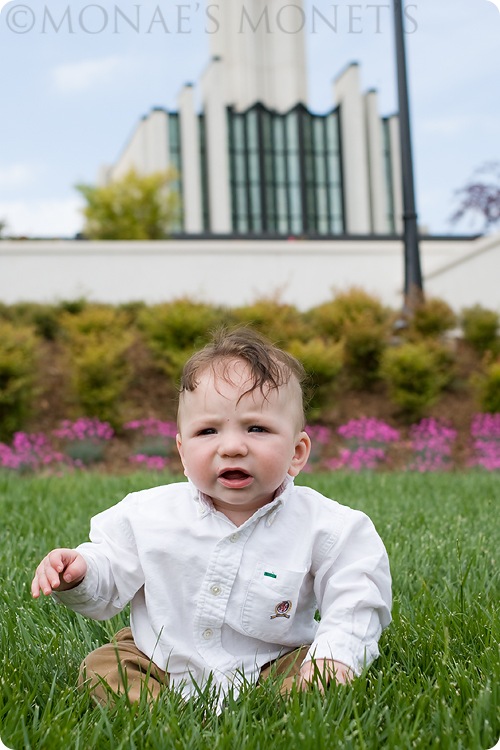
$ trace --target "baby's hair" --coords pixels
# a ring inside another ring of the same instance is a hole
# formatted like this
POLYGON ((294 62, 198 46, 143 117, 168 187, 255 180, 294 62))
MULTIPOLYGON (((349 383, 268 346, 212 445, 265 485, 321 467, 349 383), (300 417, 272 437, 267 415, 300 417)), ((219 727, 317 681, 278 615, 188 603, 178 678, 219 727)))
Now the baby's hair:
POLYGON ((265 398, 270 390, 279 388, 287 384, 293 376, 297 380, 303 399, 303 386, 307 377, 304 367, 295 357, 277 347, 257 331, 247 327, 240 327, 233 330, 222 328, 216 330, 210 342, 203 348, 190 357, 184 366, 181 377, 179 393, 194 391, 198 385, 200 374, 209 368, 230 382, 229 367, 234 360, 242 360, 249 366, 251 385, 241 397, 258 389, 265 398))

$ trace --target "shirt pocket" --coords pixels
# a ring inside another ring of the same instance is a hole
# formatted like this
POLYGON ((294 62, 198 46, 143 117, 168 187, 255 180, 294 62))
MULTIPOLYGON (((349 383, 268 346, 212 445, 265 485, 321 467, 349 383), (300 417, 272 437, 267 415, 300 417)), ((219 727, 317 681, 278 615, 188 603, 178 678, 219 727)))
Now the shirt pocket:
POLYGON ((300 590, 308 570, 293 570, 266 566, 258 564, 248 586, 242 609, 242 628, 247 634, 267 642, 280 644, 293 627, 295 615, 297 611, 300 590))

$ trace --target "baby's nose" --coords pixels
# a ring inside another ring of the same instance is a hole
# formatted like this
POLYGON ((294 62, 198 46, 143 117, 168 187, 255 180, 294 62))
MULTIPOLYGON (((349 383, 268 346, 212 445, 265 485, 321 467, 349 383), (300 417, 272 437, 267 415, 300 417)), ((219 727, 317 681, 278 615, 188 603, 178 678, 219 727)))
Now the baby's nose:
POLYGON ((219 453, 222 455, 232 456, 239 455, 246 455, 248 451, 248 447, 244 438, 241 434, 230 432, 232 433, 227 433, 222 436, 219 447, 219 453))

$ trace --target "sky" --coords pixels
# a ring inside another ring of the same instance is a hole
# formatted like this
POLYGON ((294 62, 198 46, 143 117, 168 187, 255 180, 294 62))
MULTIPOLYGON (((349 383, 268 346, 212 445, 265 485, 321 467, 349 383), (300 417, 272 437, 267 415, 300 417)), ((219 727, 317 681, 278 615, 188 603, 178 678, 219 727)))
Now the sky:
MULTIPOLYGON (((0 0, 0 219, 7 223, 6 235, 69 238, 82 229, 81 198, 74 185, 96 183, 102 165, 115 162, 140 118, 155 106, 176 110, 177 95, 186 82, 197 82, 208 62, 210 35, 216 30, 217 1, 119 0, 70 0, 0 0)), ((417 211, 420 224, 433 234, 470 234, 481 230, 481 224, 469 218, 454 226, 448 221, 457 203, 456 193, 484 163, 500 159, 500 0, 422 0, 406 2, 406 44, 417 211)), ((380 115, 396 113, 397 102, 392 0, 330 3, 323 0, 305 0, 303 17, 308 65, 309 108, 324 113, 334 106, 333 80, 351 62, 359 62, 363 90, 378 89, 380 115)), ((282 0, 276 7, 295 5, 293 0, 282 0)))

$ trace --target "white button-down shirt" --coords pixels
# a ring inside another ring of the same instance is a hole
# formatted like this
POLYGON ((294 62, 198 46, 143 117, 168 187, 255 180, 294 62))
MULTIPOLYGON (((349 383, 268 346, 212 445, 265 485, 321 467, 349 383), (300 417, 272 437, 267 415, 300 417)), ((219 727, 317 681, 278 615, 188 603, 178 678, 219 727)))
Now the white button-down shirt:
POLYGON ((357 674, 378 655, 377 643, 382 630, 390 623, 391 583, 387 552, 370 519, 362 512, 343 506, 308 487, 296 487, 288 476, 275 498, 238 528, 188 481, 137 492, 92 519, 90 540, 77 548, 89 563, 86 577, 76 588, 56 595, 56 599, 76 611, 98 620, 110 618, 131 602, 131 626, 136 646, 170 674, 170 683, 182 688, 186 697, 193 692, 193 684, 203 685, 209 676, 223 689, 232 683, 236 688, 240 675, 255 683, 263 665, 294 648, 311 644, 306 660, 312 657, 334 659, 349 665, 357 674), (314 618, 319 609, 320 623, 314 618))

